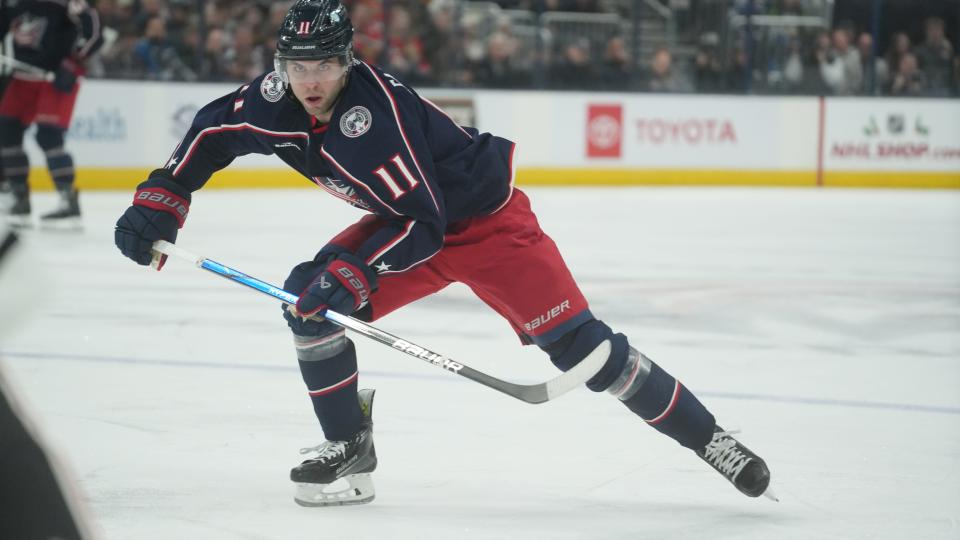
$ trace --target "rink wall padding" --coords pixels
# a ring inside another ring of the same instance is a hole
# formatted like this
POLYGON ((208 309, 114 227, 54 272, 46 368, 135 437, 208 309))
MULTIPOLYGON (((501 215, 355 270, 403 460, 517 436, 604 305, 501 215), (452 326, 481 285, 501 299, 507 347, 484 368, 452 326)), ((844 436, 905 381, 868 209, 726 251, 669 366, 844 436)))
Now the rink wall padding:
MULTIPOLYGON (((586 186, 662 185, 667 186, 751 186, 905 188, 960 188, 960 100, 679 95, 524 91, 465 91, 425 89, 420 91, 459 122, 517 141, 516 164, 518 185, 586 186)), ((162 166, 187 130, 196 110, 213 99, 236 90, 239 85, 170 83, 90 80, 83 83, 67 143, 76 163, 80 189, 131 189, 153 169, 162 166)), ((210 188, 293 188, 313 185, 271 156, 243 156, 211 179, 210 188)), ((30 130, 26 149, 33 165, 30 181, 35 190, 53 187, 30 130)))

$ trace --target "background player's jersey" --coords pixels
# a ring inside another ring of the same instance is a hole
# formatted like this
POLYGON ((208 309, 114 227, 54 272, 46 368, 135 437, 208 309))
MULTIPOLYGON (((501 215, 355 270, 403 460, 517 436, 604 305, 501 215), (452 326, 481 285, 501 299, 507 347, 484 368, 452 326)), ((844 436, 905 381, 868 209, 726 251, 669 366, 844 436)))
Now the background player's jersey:
POLYGON ((11 5, 5 18, 9 21, 9 32, 12 36, 15 59, 51 72, 56 71, 66 59, 76 63, 70 67, 80 74, 82 62, 96 51, 103 43, 102 30, 98 14, 85 0, 21 0, 11 5))
POLYGON ((330 124, 319 126, 285 87, 277 73, 271 72, 200 109, 194 123, 166 165, 176 181, 191 191, 201 188, 214 172, 227 166, 235 157, 251 153, 274 154, 333 196, 378 215, 380 225, 359 248, 356 254, 381 273, 402 272, 428 259, 440 250, 448 224, 476 216, 492 214, 505 205, 513 189, 513 142, 458 125, 436 106, 379 69, 358 61, 351 69, 349 79, 334 108, 330 124))

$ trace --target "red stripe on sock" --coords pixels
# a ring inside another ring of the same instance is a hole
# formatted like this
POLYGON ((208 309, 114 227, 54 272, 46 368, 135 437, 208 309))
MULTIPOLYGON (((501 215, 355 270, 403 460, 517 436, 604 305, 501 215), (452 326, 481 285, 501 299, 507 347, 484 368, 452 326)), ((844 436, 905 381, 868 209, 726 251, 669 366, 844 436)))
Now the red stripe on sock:
POLYGON ((340 382, 330 386, 317 390, 311 390, 307 393, 312 397, 322 396, 338 390, 348 385, 357 380, 358 376, 358 372, 354 372, 352 375, 340 382))
POLYGON ((676 380, 673 394, 670 402, 666 409, 658 416, 650 420, 645 420, 649 425, 654 425, 662 421, 668 417, 675 407, 680 395, 681 387, 679 380, 676 380))

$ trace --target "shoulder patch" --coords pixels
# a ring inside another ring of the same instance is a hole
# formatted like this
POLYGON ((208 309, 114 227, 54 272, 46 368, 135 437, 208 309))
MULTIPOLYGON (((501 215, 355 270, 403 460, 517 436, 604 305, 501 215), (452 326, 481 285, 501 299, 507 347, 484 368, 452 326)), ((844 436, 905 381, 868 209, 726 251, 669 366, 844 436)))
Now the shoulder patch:
POLYGON ((261 94, 266 101, 271 102, 276 102, 280 100, 285 93, 285 85, 281 77, 276 71, 272 71, 264 77, 260 87, 261 94))
POLYGON ((343 134, 348 137, 353 138, 359 137, 368 131, 372 124, 372 116, 369 110, 362 106, 355 106, 342 115, 340 121, 340 128, 343 134))

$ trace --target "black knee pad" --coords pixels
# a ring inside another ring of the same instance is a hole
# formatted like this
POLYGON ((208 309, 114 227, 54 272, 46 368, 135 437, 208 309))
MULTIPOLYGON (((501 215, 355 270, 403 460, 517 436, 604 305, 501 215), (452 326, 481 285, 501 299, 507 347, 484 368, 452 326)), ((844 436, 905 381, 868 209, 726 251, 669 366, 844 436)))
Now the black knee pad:
POLYGON ((611 353, 602 369, 587 382, 587 386, 591 391, 599 392, 607 389, 620 374, 627 359, 629 345, 626 337, 622 334, 614 334, 610 328, 600 320, 592 319, 565 334, 554 342, 540 347, 550 356, 552 363, 564 372, 572 368, 587 356, 602 342, 609 339, 612 346, 611 353))
POLYGON ((53 125, 45 124, 38 124, 38 127, 35 138, 39 146, 46 152, 55 149, 64 147, 65 129, 53 125))
POLYGON ((0 147, 22 146, 24 133, 27 127, 22 125, 18 119, 12 117, 0 116, 0 147))

